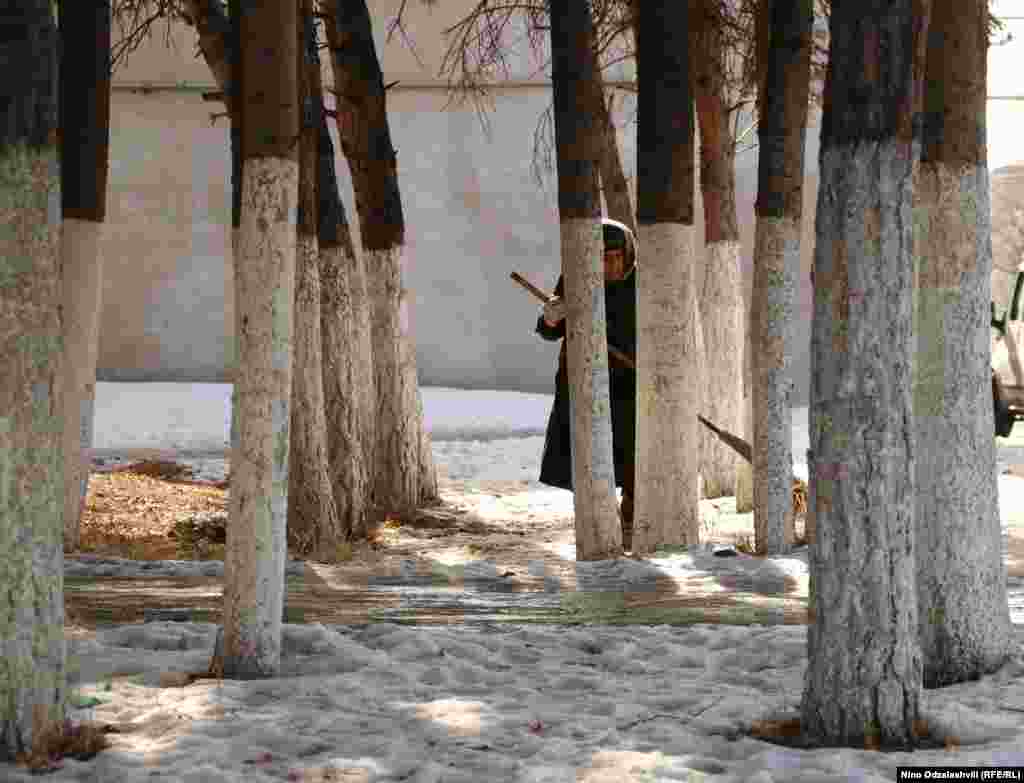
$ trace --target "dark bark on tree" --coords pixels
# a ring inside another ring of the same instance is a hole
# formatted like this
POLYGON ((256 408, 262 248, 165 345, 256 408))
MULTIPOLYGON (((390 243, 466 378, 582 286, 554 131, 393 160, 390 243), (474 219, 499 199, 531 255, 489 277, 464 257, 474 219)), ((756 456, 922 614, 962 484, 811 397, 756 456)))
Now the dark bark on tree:
POLYGON ((591 44, 593 36, 590 3, 573 3, 562 1, 551 7, 552 71, 558 188, 558 204, 560 217, 570 219, 600 219, 599 180, 599 163, 602 138, 596 120, 597 102, 592 100, 594 85, 598 83, 591 44))
POLYGON ((102 281, 101 231, 105 216, 109 150, 111 9, 108 3, 60 2, 60 29, 62 56, 59 117, 63 118, 61 153, 61 194, 63 218, 64 331, 67 378, 65 384, 65 542, 72 551, 78 547, 80 517, 87 491, 95 393, 95 374, 102 281))
POLYGON ((930 0, 863 0, 833 6, 830 22, 831 50, 826 84, 820 158, 821 178, 816 216, 815 281, 811 352, 810 510, 816 517, 815 537, 810 549, 810 624, 801 723, 806 736, 819 743, 855 746, 912 747, 918 740, 922 668, 915 575, 915 516, 912 384, 913 346, 912 292, 914 271, 913 221, 914 172, 919 160, 923 56, 930 0))
POLYGON ((665 3, 651 3, 655 13, 649 17, 649 27, 640 27, 647 18, 642 13, 637 27, 638 83, 639 87, 650 87, 652 100, 643 95, 638 101, 638 170, 637 217, 640 224, 669 222, 692 226, 694 222, 694 195, 695 183, 694 160, 695 126, 693 85, 679 58, 689 56, 689 42, 686 36, 689 17, 665 3), (642 37, 654 40, 670 34, 672 45, 658 46, 651 57, 639 51, 642 37))
POLYGON ((62 61, 60 97, 61 137, 61 196, 63 217, 100 222, 105 220, 109 151, 111 8, 104 3, 76 2, 61 0, 60 9, 62 61))
POLYGON ((611 421, 600 216, 599 166, 602 136, 593 95, 596 73, 593 51, 593 23, 589 1, 556 0, 550 5, 553 97, 563 278, 567 306, 566 341, 572 427, 572 458, 577 560, 602 559, 622 553, 622 541, 616 507, 611 421))
POLYGON ((813 0, 798 0, 791 2, 764 0, 769 10, 769 49, 761 95, 759 99, 759 154, 758 187, 754 213, 761 217, 802 218, 804 157, 808 108, 810 73, 811 33, 813 26, 813 0))
POLYGON ((696 348, 694 247, 694 106, 689 54, 689 14, 686 4, 665 0, 648 0, 641 7, 637 25, 638 113, 637 158, 638 174, 637 219, 644 254, 639 271, 637 321, 637 465, 636 527, 633 552, 649 552, 660 544, 697 544, 699 539, 698 461, 693 445, 697 436, 698 386, 692 382, 700 366, 696 348))
POLYGON ((63 365, 60 266, 58 252, 60 230, 59 189, 58 110, 58 34, 50 0, 24 0, 0 5, 0 54, 6 69, 0 80, 0 256, 0 421, 0 534, 0 695, 0 762, 13 761, 17 755, 31 751, 42 734, 64 721, 68 700, 63 589, 63 365))
POLYGON ((365 0, 335 0, 332 4, 333 17, 326 21, 331 54, 334 65, 339 139, 351 171, 362 245, 369 250, 390 249, 404 244, 404 218, 397 173, 397 159, 390 135, 383 78, 373 39, 371 18, 365 0))
POLYGON ((199 46, 204 58, 224 96, 230 115, 236 110, 232 101, 237 85, 232 84, 232 74, 237 72, 235 57, 238 51, 237 30, 235 23, 239 17, 239 9, 238 0, 228 0, 228 13, 225 12, 225 7, 222 0, 183 0, 182 15, 188 23, 196 27, 199 46))
POLYGON ((319 61, 312 0, 304 0, 297 31, 298 39, 300 100, 303 108, 299 144, 299 169, 292 384, 288 503, 288 541, 297 551, 331 561, 347 533, 341 527, 329 471, 322 360, 320 256, 317 243, 318 217, 319 118, 322 114, 319 61))
POLYGON ((694 82, 694 97, 700 135, 700 185, 703 199, 705 238, 707 244, 739 238, 735 201, 735 177, 734 173, 735 143, 728 126, 729 110, 726 97, 727 88, 724 69, 724 42, 721 30, 717 0, 691 0, 691 36, 690 59, 694 82))
MULTIPOLYGON (((241 100, 242 80, 240 24, 242 0, 228 0, 230 17, 223 17, 223 7, 218 0, 193 0, 203 12, 195 22, 200 34, 201 49, 208 64, 226 96, 230 123, 231 189, 231 221, 232 269, 239 252, 239 232, 240 228, 243 166, 242 133, 244 106, 241 100), (218 53, 227 58, 227 66, 219 65, 222 61, 215 58, 218 53), (218 29, 224 43, 218 44, 218 29)), ((238 342, 241 326, 238 318, 239 310, 238 301, 233 301, 234 323, 228 349, 227 370, 232 382, 230 443, 233 461, 237 454, 238 442, 237 373, 238 369, 238 342)))
POLYGON ((799 268, 805 143, 813 19, 813 0, 786 2, 767 0, 759 21, 769 37, 759 99, 759 159, 753 287, 751 301, 751 374, 753 482, 756 546, 759 552, 777 555, 793 544, 791 409, 792 322, 794 317, 796 286, 794 272, 799 268))
POLYGON ((922 162, 915 185, 917 242, 916 319, 917 350, 914 390, 916 481, 917 586, 925 687, 940 687, 977 678, 1002 666, 1012 649, 995 458, 990 382, 990 311, 992 262, 990 192, 986 154, 986 116, 988 0, 934 0, 930 24, 925 82, 922 162))
MULTIPOLYGON (((297 11, 276 10, 272 13, 264 6, 242 3, 240 20, 242 93, 245 118, 242 130, 244 159, 255 158, 272 158, 297 160, 299 138, 300 108, 295 87, 297 83, 297 61, 294 55, 297 42, 292 35, 283 34, 282 30, 292 30, 297 11), (263 25, 269 25, 274 18, 281 18, 277 40, 270 38, 267 30, 259 31, 263 25), (260 46, 251 45, 250 35, 257 35, 264 43, 260 46)), ((287 0, 275 0, 273 7, 277 8, 278 2, 287 6, 287 0)))
POLYGON ((51 6, 49 0, 24 0, 16 3, 8 1, 3 8, 5 25, 8 31, 3 40, 5 63, 38 63, 38 68, 28 68, 15 79, 7 78, 0 83, 5 103, 5 123, 0 126, 0 145, 26 144, 32 147, 42 148, 55 143, 59 137, 58 122, 58 31, 53 23, 51 6), (44 8, 46 19, 40 18, 44 8))
MULTIPOLYGON (((226 79, 222 86, 227 97, 231 127, 230 131, 232 172, 232 227, 236 233, 240 226, 241 211, 243 144, 242 129, 246 112, 244 103, 241 99, 243 87, 243 72, 241 58, 241 17, 243 0, 229 0, 230 14, 228 46, 226 46, 231 66, 226 79)), ((208 0, 212 8, 220 8, 218 0, 208 0)), ((207 60, 213 70, 214 61, 207 60)))
POLYGON ((739 238, 735 191, 735 145, 728 128, 728 115, 724 95, 724 85, 712 77, 710 68, 698 70, 695 95, 700 135, 700 184, 703 202, 705 237, 706 244, 728 240, 736 242, 739 238))
POLYGON ((598 118, 602 131, 602 144, 600 162, 600 181, 608 216, 626 225, 636 234, 636 223, 633 207, 618 145, 617 132, 612 116, 612 95, 605 96, 602 77, 595 66, 596 77, 591 98, 594 102, 594 111, 598 118))

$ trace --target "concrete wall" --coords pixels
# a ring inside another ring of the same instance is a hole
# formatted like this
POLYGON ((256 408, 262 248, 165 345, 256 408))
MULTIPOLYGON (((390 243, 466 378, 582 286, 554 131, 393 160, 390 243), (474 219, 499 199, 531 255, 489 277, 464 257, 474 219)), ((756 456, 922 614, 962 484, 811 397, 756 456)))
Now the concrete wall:
MULTIPOLYGON (((388 94, 388 105, 407 225, 408 267, 406 283, 412 293, 412 320, 421 384, 547 392, 553 388, 557 348, 533 335, 538 303, 508 279, 517 270, 545 289, 552 288, 560 270, 556 190, 552 171, 539 186, 533 175, 534 131, 551 98, 540 61, 523 46, 511 53, 507 81, 491 90, 489 132, 484 131, 473 105, 450 106, 444 80, 437 76, 443 51, 440 32, 470 7, 459 1, 431 14, 417 3, 407 24, 415 32, 416 54, 397 41, 387 44, 383 35, 395 5, 371 2, 386 82, 400 81, 388 94)), ((175 49, 165 47, 161 33, 118 71, 112 103, 112 147, 105 262, 106 277, 98 376, 107 381, 222 381, 233 302, 231 293, 228 125, 224 117, 211 127, 209 115, 224 107, 201 100, 201 91, 215 88, 204 62, 194 57, 196 35, 189 28, 174 31, 175 49)), ((795 404, 806 404, 811 303, 810 273, 817 180, 818 135, 816 127, 807 134, 804 253, 798 277, 801 287, 796 331, 795 404)), ((1017 205, 1024 205, 1014 174, 993 177, 994 222, 1005 237, 993 242, 1000 267, 1015 268, 1021 243, 1012 235, 1017 205)), ((746 299, 750 296, 757 150, 741 154, 737 162, 737 191, 746 299)), ((632 179, 635 171, 635 96, 622 91, 616 118, 625 168, 632 179)), ((352 228, 358 233, 347 166, 338 149, 338 173, 352 228)), ((999 105, 1001 128, 1024 120, 1017 106, 999 105)), ((624 62, 615 76, 630 79, 631 66, 624 62)), ((698 193, 698 241, 704 242, 698 193)))

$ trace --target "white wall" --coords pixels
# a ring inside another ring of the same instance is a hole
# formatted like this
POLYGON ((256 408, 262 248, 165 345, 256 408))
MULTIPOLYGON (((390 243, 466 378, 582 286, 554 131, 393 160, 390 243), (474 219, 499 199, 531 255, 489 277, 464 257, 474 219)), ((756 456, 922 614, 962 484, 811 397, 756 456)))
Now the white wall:
MULTIPOLYGON (((413 323, 421 384, 547 392, 553 387, 557 347, 533 335, 538 304, 508 278, 518 270, 544 289, 552 288, 559 272, 557 204, 553 174, 540 187, 531 172, 535 128, 551 99, 543 68, 524 46, 511 60, 508 85, 491 90, 490 134, 484 133, 473 105, 451 106, 437 69, 441 60, 440 31, 458 15, 458 9, 444 16, 410 5, 420 60, 399 43, 384 44, 386 21, 395 8, 374 2, 376 30, 387 82, 400 82, 388 92, 388 107, 405 213, 413 323)), ((201 100, 202 89, 215 89, 203 60, 194 58, 195 33, 179 29, 175 49, 165 49, 160 35, 122 69, 112 103, 112 137, 104 302, 98 375, 102 381, 224 381, 226 331, 232 322, 228 130, 225 118, 212 127, 208 116, 224 107, 201 100), (153 84, 157 89, 142 92, 124 87, 153 84)), ((817 181, 818 136, 816 127, 807 133, 804 248, 796 329, 795 404, 806 404, 811 303, 809 278, 817 181)), ((1024 246, 1024 212, 1015 169, 993 176, 994 249, 997 266, 1014 269, 1024 246)), ((991 101, 989 108, 990 165, 995 168, 1024 157, 1018 134, 1024 125, 1024 101, 991 101)), ((742 154, 737 162, 737 195, 747 297, 750 289, 757 151, 742 154)), ((1024 48, 1018 40, 991 52, 992 94, 1013 92, 1024 48)), ((635 96, 624 95, 616 117, 627 175, 635 174, 635 96)), ((350 224, 358 236, 347 166, 338 148, 338 172, 350 224)), ((1024 38, 1024 22, 1013 21, 1010 28, 1024 38)), ((999 302, 1004 282, 996 279, 994 295, 999 302)), ((704 241, 698 197, 698 241, 704 241)), ((628 63, 618 75, 630 77, 628 63)))

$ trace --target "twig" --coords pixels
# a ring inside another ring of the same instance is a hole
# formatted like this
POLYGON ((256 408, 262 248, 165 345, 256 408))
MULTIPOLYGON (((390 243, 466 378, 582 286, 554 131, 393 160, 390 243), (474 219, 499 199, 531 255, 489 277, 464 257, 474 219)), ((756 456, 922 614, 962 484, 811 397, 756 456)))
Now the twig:
MULTIPOLYGON (((620 726, 616 726, 616 730, 623 731, 632 728, 637 725, 654 720, 661 719, 680 719, 684 717, 677 714, 665 713, 654 713, 620 726)), ((713 707, 721 703, 724 699, 724 697, 715 700, 699 711, 695 714, 688 717, 687 722, 691 723, 713 707)))

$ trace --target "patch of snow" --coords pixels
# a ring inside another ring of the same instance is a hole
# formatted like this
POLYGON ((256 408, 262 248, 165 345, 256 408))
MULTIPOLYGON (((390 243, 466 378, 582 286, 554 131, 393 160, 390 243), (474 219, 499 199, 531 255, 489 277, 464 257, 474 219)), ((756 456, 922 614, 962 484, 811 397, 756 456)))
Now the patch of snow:
MULTIPOLYGON (((192 622, 154 622, 104 629, 93 639, 68 641, 69 666, 76 689, 100 702, 74 714, 120 725, 113 748, 86 762, 67 760, 49 781, 223 781, 227 783, 340 780, 376 783, 399 781, 614 783, 702 780, 730 783, 893 781, 896 765, 1024 766, 1024 579, 1010 578, 1010 600, 1018 646, 1016 657, 992 676, 924 693, 923 715, 959 749, 886 754, 856 749, 794 750, 744 736, 754 721, 797 716, 806 664, 807 628, 764 621, 753 625, 626 626, 567 626, 470 623, 448 626, 408 626, 383 622, 362 626, 283 625, 281 676, 261 681, 199 680, 183 688, 184 674, 207 669, 217 626, 192 622)), ((423 390, 439 470, 477 501, 475 512, 484 517, 572 513, 572 494, 541 486, 536 479, 550 397, 423 390)), ((807 577, 806 549, 772 558, 718 557, 712 547, 696 547, 650 559, 575 563, 580 590, 644 590, 658 572, 707 581, 724 590, 776 594, 788 581, 807 577)), ((215 410, 186 416, 193 444, 209 437, 201 422, 217 422, 224 394, 201 389, 196 398, 215 410)), ((1024 508, 1024 480, 999 476, 1000 505, 1005 526, 1024 508)), ((74 558, 67 573, 142 572, 142 565, 110 558, 74 558)), ((13 783, 37 780, 14 766, 0 766, 0 777, 13 783)), ((154 426, 143 432, 151 449, 173 446, 154 426)), ((165 575, 212 564, 146 566, 165 575)), ((495 578, 481 560, 480 575, 495 578)), ((146 406, 121 399, 119 407, 146 406)), ((794 411, 795 433, 803 418, 794 411)), ((573 561, 574 549, 558 552, 573 561)))

